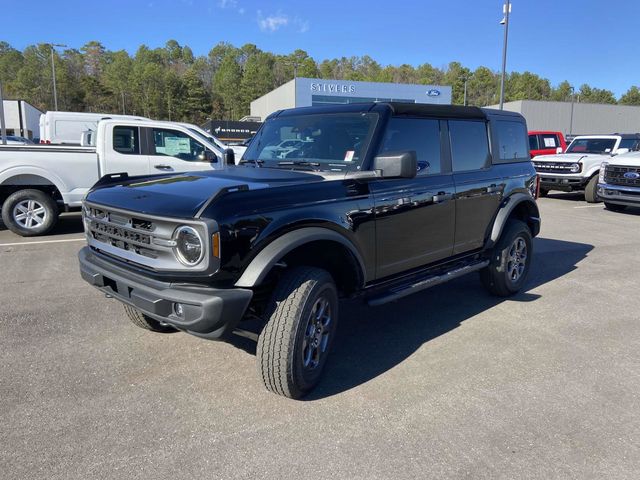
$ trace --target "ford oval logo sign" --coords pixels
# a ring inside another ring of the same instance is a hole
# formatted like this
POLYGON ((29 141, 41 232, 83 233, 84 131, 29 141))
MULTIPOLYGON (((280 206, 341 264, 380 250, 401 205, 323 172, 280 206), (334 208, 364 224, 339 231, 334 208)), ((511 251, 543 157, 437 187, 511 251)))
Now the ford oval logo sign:
POLYGON ((428 96, 433 97, 435 97, 440 96, 441 92, 439 90, 435 89, 431 89, 426 92, 428 96))
POLYGON ((624 174, 624 178, 631 179, 636 179, 640 178, 640 173, 634 172, 627 172, 624 174))

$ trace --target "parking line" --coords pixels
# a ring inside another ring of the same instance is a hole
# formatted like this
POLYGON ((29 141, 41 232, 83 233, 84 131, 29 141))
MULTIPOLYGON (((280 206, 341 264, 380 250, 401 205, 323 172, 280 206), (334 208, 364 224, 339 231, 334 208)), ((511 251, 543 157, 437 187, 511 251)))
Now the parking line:
POLYGON ((588 205, 584 206, 580 206, 572 207, 576 209, 589 208, 602 208, 602 205, 588 205))
POLYGON ((0 247, 14 246, 33 245, 40 244, 61 243, 70 242, 85 241, 84 237, 80 238, 55 240, 38 241, 26 242, 8 243, 0 244, 0 247))

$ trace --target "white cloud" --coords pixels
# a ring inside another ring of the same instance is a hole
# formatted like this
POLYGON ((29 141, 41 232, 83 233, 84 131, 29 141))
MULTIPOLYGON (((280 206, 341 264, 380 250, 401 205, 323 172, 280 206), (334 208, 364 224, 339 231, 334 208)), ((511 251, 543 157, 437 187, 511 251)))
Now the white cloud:
POLYGON ((227 8, 236 8, 238 3, 237 0, 219 0, 218 5, 219 7, 224 9, 227 8))
POLYGON ((283 27, 288 25, 290 20, 288 16, 284 14, 280 13, 276 14, 272 14, 265 17, 259 9, 258 12, 258 24, 261 31, 268 32, 274 32, 283 27))
POLYGON ((280 12, 264 16, 261 10, 257 10, 257 19, 260 30, 264 32, 272 33, 282 28, 290 26, 295 27, 298 33, 306 33, 309 29, 309 23, 307 20, 303 20, 297 17, 291 17, 280 12))

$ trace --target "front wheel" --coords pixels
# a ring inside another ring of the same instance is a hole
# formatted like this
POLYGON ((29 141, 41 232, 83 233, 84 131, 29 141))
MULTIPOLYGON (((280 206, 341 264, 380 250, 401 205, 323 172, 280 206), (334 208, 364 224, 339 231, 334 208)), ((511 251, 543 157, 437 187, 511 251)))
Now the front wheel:
POLYGON ((173 333, 178 331, 174 327, 162 323, 144 314, 137 309, 125 304, 123 306, 126 314, 131 322, 138 327, 147 330, 159 333, 173 333))
POLYGON ((592 177, 585 188, 585 200, 589 203, 596 203, 600 201, 599 197, 597 195, 598 176, 597 174, 593 177, 592 177))
POLYGON ((480 271, 481 279, 486 288, 494 295, 505 297, 517 293, 523 286, 530 268, 532 257, 532 238, 530 230, 524 222, 517 220, 509 220, 497 244, 493 249, 489 265, 480 271))
POLYGON ((266 388, 271 392, 294 399, 300 398, 314 388, 319 381, 335 335, 338 316, 338 299, 336 286, 330 274, 324 270, 312 267, 296 267, 284 273, 274 291, 266 311, 267 323, 259 337, 257 347, 257 364, 259 373, 266 388))
POLYGON ((21 236, 26 237, 43 235, 49 232, 56 224, 58 217, 58 209, 55 200, 49 195, 39 190, 31 189, 27 189, 18 191, 8 196, 2 206, 2 220, 9 230, 21 236))

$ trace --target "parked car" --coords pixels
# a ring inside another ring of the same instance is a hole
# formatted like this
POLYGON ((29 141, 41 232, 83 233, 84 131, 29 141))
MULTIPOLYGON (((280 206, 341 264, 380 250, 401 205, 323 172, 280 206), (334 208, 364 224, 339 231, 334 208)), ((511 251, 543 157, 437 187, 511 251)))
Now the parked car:
POLYGON ((564 154, 539 156, 533 159, 533 163, 540 177, 540 195, 545 196, 552 190, 569 192, 574 191, 584 191, 586 201, 591 203, 598 202, 597 192, 598 176, 602 162, 607 161, 613 156, 629 152, 631 150, 637 150, 640 143, 640 134, 614 134, 610 135, 592 135, 575 137, 564 154))
POLYGON ((236 330, 257 339, 257 361, 261 379, 268 390, 295 399, 310 391, 318 382, 336 333, 340 297, 362 297, 372 306, 384 304, 472 272, 479 272, 483 283, 493 295, 508 296, 522 289, 532 262, 532 238, 539 233, 540 219, 535 200, 537 177, 530 160, 525 119, 517 113, 469 107, 391 103, 368 103, 282 110, 270 116, 252 141, 240 165, 221 171, 143 178, 104 177, 87 195, 82 212, 88 245, 79 252, 81 275, 88 283, 123 303, 126 314, 135 325, 156 332, 183 331, 208 339, 222 339, 236 330), (285 159, 273 158, 269 149, 295 137, 302 140, 297 155, 289 153, 285 159), (259 336, 247 330, 243 319, 257 320, 264 325, 259 336))
POLYGON ((530 152, 531 158, 542 155, 551 155, 565 152, 567 146, 563 135, 561 132, 549 131, 528 131, 530 152))
POLYGON ((616 212, 624 210, 629 206, 640 207, 640 152, 632 152, 617 157, 607 162, 602 163, 600 171, 598 189, 598 197, 604 201, 605 208, 616 212))
MULTIPOLYGON (((11 135, 7 135, 5 138, 7 146, 8 145, 32 145, 35 143, 34 142, 27 138, 19 136, 11 135)), ((0 135, 0 145, 2 145, 2 138, 0 135)))
POLYGON ((223 151, 200 136, 192 133, 188 128, 168 122, 121 120, 106 120, 99 123, 96 134, 96 146, 83 147, 67 146, 14 145, 0 146, 0 200, 3 222, 13 232, 23 236, 42 235, 51 230, 56 223, 59 212, 81 207, 83 196, 104 174, 125 172, 131 175, 145 175, 193 170, 211 170, 224 168, 225 162, 233 161, 232 151, 223 151))

